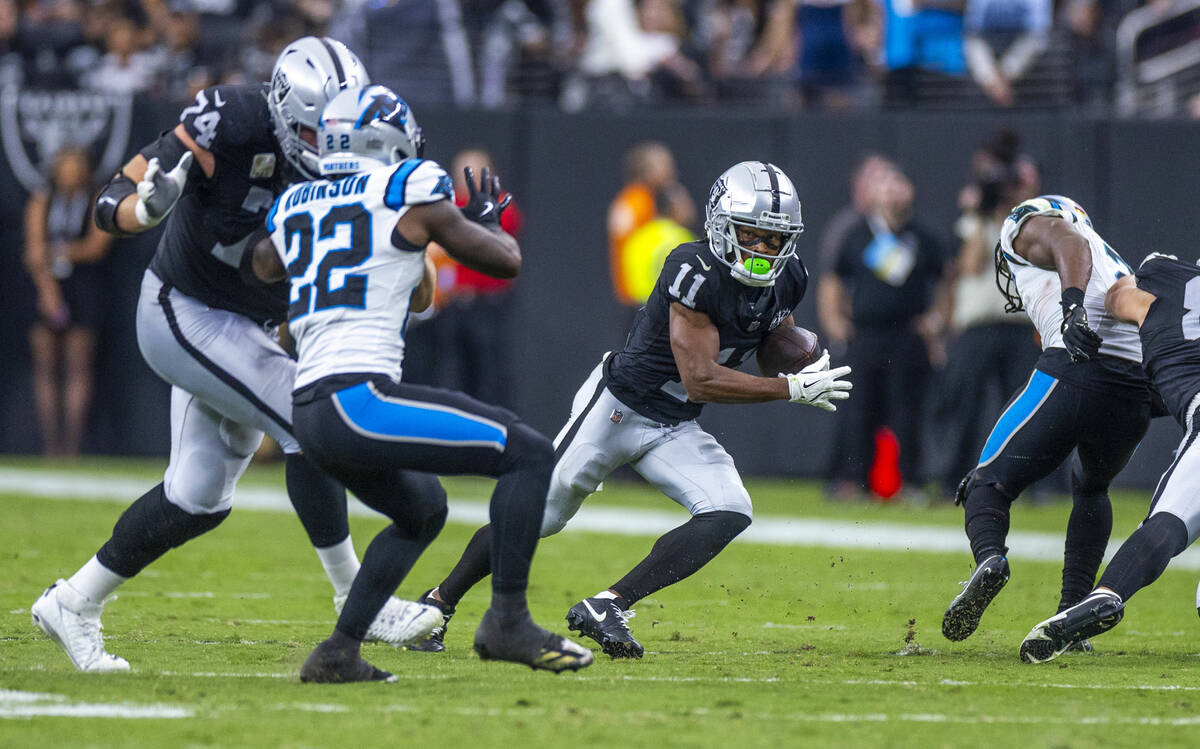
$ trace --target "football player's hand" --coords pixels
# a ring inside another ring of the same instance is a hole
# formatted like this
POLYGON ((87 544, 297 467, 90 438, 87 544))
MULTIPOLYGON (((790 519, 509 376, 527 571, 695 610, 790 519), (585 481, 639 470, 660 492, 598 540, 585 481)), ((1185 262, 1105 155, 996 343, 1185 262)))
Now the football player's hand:
POLYGON ((954 504, 957 506, 964 504, 974 486, 974 481, 975 473, 973 468, 964 477, 959 483, 955 492, 955 499, 954 504))
POLYGON ((468 187, 468 202, 461 209, 467 219, 485 226, 493 227, 499 225, 501 214, 511 201, 511 195, 506 195, 500 200, 501 191, 499 178, 492 175, 488 167, 482 168, 478 188, 476 185, 473 170, 469 167, 464 167, 464 174, 468 187))
POLYGON ((780 374, 788 380, 791 402, 809 404, 828 411, 836 411, 835 401, 847 399, 853 383, 842 378, 851 373, 851 368, 847 366, 829 369, 829 351, 824 351, 822 357, 816 362, 792 374, 780 374))
POLYGON ((1083 304, 1083 293, 1080 289, 1072 287, 1063 291, 1061 303, 1064 317, 1061 329, 1064 345, 1073 363, 1087 360, 1098 354, 1103 339, 1089 326, 1087 314, 1083 304))
POLYGON ((157 157, 151 158, 142 181, 137 184, 138 201, 135 206, 135 215, 142 226, 149 228, 157 225, 166 217, 181 196, 193 158, 192 151, 187 151, 170 171, 164 172, 157 157))

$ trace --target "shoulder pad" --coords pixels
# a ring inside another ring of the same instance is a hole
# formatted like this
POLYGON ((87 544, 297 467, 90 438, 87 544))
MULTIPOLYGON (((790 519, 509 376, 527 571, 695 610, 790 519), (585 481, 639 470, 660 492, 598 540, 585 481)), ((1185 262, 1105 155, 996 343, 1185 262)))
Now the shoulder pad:
POLYGON ((397 165, 388 179, 384 200, 384 204, 396 211, 406 205, 416 205, 430 203, 445 199, 453 199, 453 184, 448 174, 434 161, 415 158, 409 158, 397 165))

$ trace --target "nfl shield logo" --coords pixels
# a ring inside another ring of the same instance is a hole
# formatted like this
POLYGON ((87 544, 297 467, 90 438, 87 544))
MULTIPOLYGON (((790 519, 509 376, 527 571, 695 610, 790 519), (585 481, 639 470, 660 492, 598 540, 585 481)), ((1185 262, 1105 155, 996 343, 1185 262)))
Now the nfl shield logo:
POLYGON ((610 421, 615 424, 620 424, 623 418, 623 412, 618 409, 614 409, 610 415, 610 421))

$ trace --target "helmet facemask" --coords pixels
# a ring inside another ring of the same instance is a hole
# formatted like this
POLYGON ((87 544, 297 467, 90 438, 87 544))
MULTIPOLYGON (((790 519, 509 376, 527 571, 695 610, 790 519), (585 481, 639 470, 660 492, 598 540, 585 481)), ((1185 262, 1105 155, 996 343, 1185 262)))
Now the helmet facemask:
POLYGON ((340 42, 328 38, 304 37, 287 46, 277 59, 266 95, 276 137, 285 160, 306 179, 319 178, 317 145, 315 141, 321 114, 326 104, 341 90, 369 84, 370 79, 358 58, 340 42), (305 131, 311 132, 313 143, 305 139, 305 131))
POLYGON ((757 161, 745 161, 728 168, 714 183, 706 207, 705 227, 711 251, 718 261, 730 268, 731 275, 740 282, 750 286, 763 287, 773 285, 797 251, 798 236, 803 232, 800 203, 791 180, 774 165, 757 161), (755 230, 755 233, 775 233, 779 239, 779 253, 764 251, 768 241, 758 242, 739 240, 738 228, 755 230))

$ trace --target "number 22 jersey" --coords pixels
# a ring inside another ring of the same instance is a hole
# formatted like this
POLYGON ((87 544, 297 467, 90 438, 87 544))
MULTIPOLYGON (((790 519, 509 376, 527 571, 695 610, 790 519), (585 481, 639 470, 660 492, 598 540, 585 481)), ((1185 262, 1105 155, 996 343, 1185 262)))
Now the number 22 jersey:
POLYGON ((267 229, 290 277, 289 329, 297 344, 299 359, 295 390, 334 374, 378 373, 401 380, 405 329, 412 295, 423 278, 425 249, 392 240, 395 223, 413 206, 452 198, 451 178, 434 162, 415 158, 335 180, 320 180, 293 185, 278 198, 267 217, 267 229))

